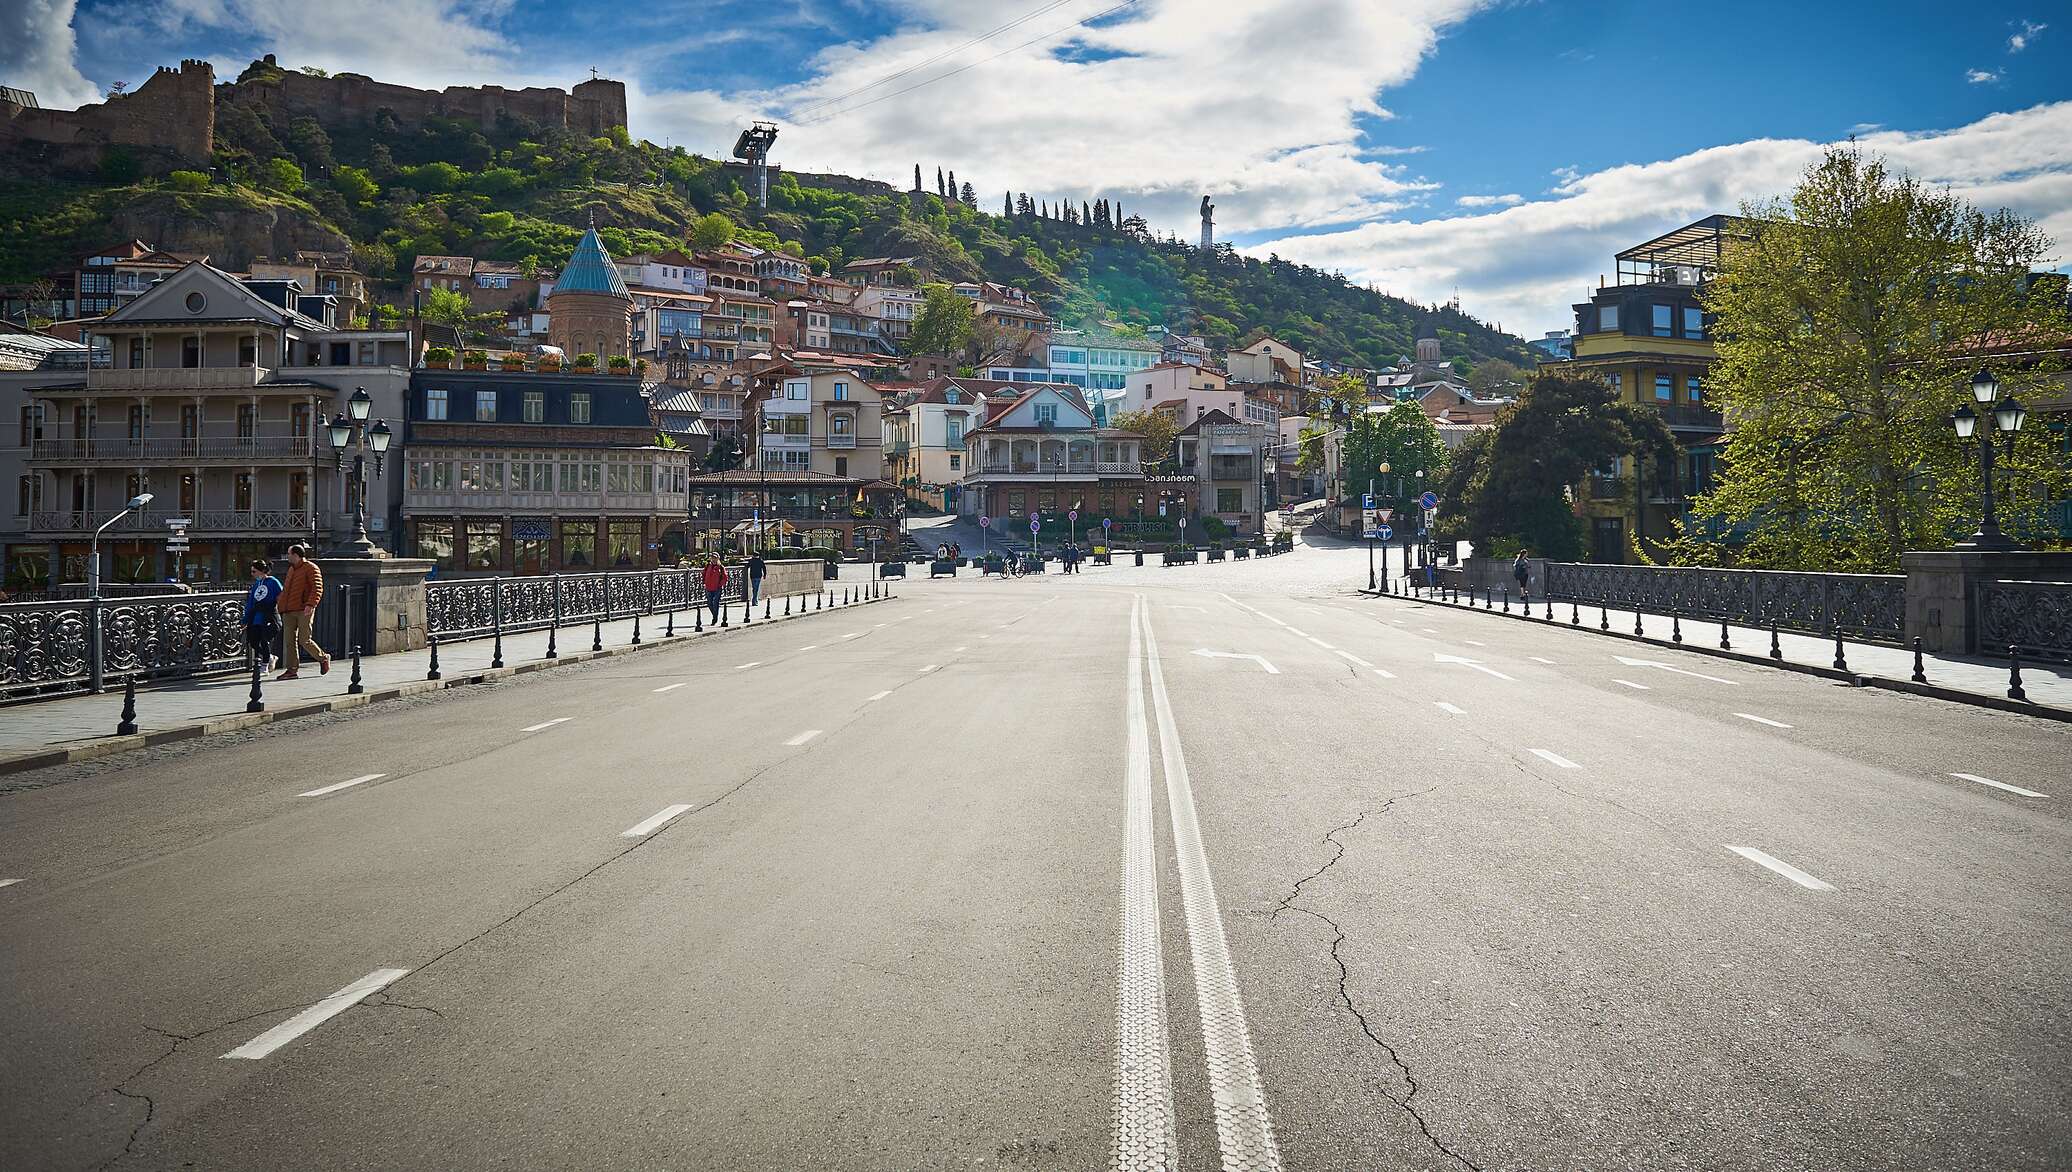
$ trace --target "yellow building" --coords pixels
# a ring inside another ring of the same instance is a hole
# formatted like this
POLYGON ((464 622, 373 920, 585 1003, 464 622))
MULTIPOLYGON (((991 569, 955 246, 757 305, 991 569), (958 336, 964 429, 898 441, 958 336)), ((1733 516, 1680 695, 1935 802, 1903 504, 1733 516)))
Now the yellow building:
POLYGON ((1590 560, 1609 563, 1631 561, 1633 548, 1672 537, 1689 498, 1709 487, 1723 427, 1720 412, 1708 402, 1704 381, 1715 359, 1711 319, 1703 304, 1704 285, 1717 272, 1721 251, 1737 224, 1734 217, 1715 215, 1618 253, 1615 283, 1601 285, 1589 301, 1575 305, 1574 358, 1545 365, 1563 373, 1601 377, 1627 402, 1655 406, 1677 439, 1679 450, 1673 466, 1627 457, 1593 473, 1577 490, 1579 508, 1589 526, 1590 560))

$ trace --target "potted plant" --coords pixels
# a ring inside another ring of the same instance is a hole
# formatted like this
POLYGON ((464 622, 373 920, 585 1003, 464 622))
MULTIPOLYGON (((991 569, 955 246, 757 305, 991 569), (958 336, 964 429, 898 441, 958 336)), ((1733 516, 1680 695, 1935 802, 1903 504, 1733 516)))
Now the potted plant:
POLYGON ((500 355, 499 364, 501 370, 507 372, 521 372, 525 370, 525 355, 515 352, 506 352, 500 355))
POLYGON ((562 364, 560 353, 544 352, 539 356, 537 369, 541 372, 555 373, 560 371, 562 364))
POLYGON ((487 369, 487 353, 478 349, 469 349, 463 353, 463 363, 464 369, 478 371, 487 369))
POLYGON ((607 361, 608 370, 614 375, 623 376, 631 372, 632 366, 631 360, 622 355, 611 355, 607 361))
POLYGON ((428 349, 425 355, 425 364, 427 368, 440 369, 448 368, 454 356, 453 350, 446 347, 436 346, 428 349))
POLYGON ((594 371, 597 365, 598 357, 595 353, 583 353, 576 356, 573 364, 576 371, 594 371))

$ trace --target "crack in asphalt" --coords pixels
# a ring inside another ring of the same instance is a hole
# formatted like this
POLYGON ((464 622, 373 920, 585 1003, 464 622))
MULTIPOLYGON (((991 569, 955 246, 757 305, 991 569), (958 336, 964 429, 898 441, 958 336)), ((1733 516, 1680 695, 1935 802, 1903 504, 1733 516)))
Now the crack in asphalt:
POLYGON ((1343 928, 1331 917, 1299 902, 1305 887, 1336 866, 1348 849, 1340 836, 1357 829, 1368 818, 1385 813, 1399 801, 1428 794, 1441 787, 1434 785, 1422 790, 1394 795, 1326 833, 1322 840, 1335 850, 1331 857, 1311 873, 1298 881, 1268 917, 1276 919, 1283 910, 1300 911, 1329 927, 1333 933, 1329 954, 1338 971, 1337 999, 1354 1018, 1368 1041, 1385 1053, 1401 1075, 1409 1091, 1399 1096, 1377 1083, 1376 1091, 1410 1117, 1426 1141, 1436 1150, 1474 1172, 1482 1172, 1480 1166, 1437 1136, 1413 1101, 1423 1086, 1395 1047, 1378 1035, 1365 1012, 1354 1002, 1349 988, 1350 972, 1340 949, 1348 938, 1343 928))
POLYGON ((390 997, 384 992, 377 992, 355 1004, 355 1009, 378 1009, 387 1008, 422 1011, 443 1019, 445 1015, 441 1010, 427 1006, 401 1002, 390 997))
POLYGON ((133 1126, 121 1149, 95 1166, 96 1170, 111 1167, 131 1154, 145 1129, 156 1119, 156 1102, 154 1096, 128 1089, 130 1085, 176 1055, 187 1043, 250 1020, 306 1007, 298 1005, 266 1009, 227 1020, 191 1033, 184 1034, 148 1025, 141 1025, 141 1029, 167 1039, 171 1043, 162 1052, 107 1088, 107 1092, 124 1098, 141 1102, 145 1105, 145 1116, 133 1126))

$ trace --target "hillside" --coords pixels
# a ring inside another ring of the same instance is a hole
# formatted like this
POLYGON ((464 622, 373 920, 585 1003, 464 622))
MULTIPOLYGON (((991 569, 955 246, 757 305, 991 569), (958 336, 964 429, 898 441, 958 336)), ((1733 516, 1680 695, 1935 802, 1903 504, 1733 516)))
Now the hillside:
MULTIPOLYGON (((936 276, 991 279, 1028 288, 1067 323, 1103 319, 1205 334, 1218 345, 1241 344, 1267 331, 1320 357, 1378 367, 1410 353, 1419 322, 1436 324, 1446 353, 1466 367, 1491 356, 1525 362, 1524 342, 1452 309, 1434 310, 1352 286, 1336 275, 1274 259, 1264 261, 1152 238, 1140 221, 1090 207, 1093 224, 1008 211, 1001 194, 969 204, 846 177, 779 175, 767 211, 750 206, 739 166, 628 139, 621 128, 594 139, 557 128, 529 127, 498 136, 475 124, 429 117, 407 128, 370 121, 326 128, 306 115, 285 122, 261 105, 222 100, 216 108, 214 175, 173 169, 157 175, 133 153, 112 148, 93 177, 51 175, 0 182, 0 283, 26 283, 113 239, 136 237, 172 251, 205 252, 230 268, 299 248, 353 248, 365 272, 393 293, 401 290, 417 254, 462 254, 513 261, 548 272, 559 266, 592 216, 614 254, 736 239, 798 252, 831 270, 862 256, 915 256, 936 276)), ((256 62, 240 80, 263 79, 274 67, 256 62)))

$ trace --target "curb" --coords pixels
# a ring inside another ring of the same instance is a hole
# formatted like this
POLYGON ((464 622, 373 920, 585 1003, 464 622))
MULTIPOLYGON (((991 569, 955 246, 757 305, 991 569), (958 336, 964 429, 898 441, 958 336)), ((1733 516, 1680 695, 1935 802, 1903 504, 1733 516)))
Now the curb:
MULTIPOLYGON (((67 747, 34 750, 0 755, 0 777, 58 765, 94 760, 129 751, 272 724, 304 716, 350 710, 376 703, 481 683, 498 681, 547 669, 669 647, 721 635, 723 629, 709 627, 701 632, 644 638, 640 645, 623 644, 598 651, 567 651, 552 660, 540 659, 498 668, 481 668, 446 673, 441 680, 416 680, 368 688, 365 692, 289 702, 258 713, 238 713, 202 719, 134 735, 116 735, 67 747)), ((726 628, 726 632, 747 630, 860 606, 875 605, 904 597, 895 595, 859 601, 848 606, 755 620, 753 624, 726 628)))
POLYGON ((1383 594, 1362 589, 1356 593, 1368 598, 1396 598, 1442 608, 1531 623, 1536 626, 1582 632, 1666 650, 1681 651, 1809 675, 1863 687, 1871 687, 2058 721, 2072 724, 2072 709, 2019 701, 1983 693, 1839 669, 1821 665, 1771 659, 1768 655, 1716 648, 1692 642, 1679 643, 1665 639, 1535 617, 1524 613, 1489 610, 1472 605, 1397 593, 1383 594))

